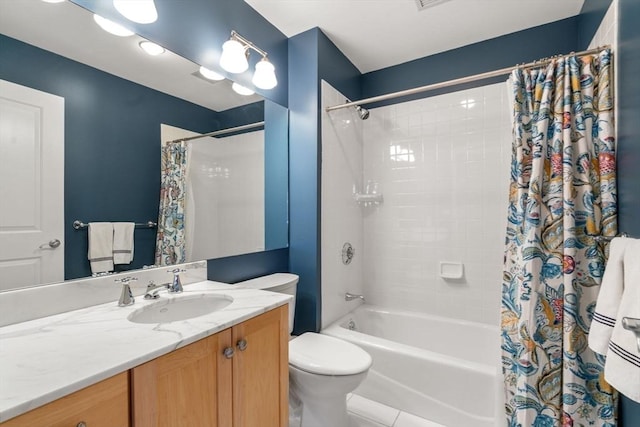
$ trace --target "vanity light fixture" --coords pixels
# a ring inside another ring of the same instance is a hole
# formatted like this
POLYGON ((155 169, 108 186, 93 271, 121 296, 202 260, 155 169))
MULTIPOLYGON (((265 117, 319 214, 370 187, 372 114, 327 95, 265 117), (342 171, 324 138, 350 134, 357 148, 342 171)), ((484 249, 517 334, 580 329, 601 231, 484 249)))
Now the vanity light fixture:
POLYGON ((272 63, 270 63, 264 56, 263 59, 258 62, 255 67, 255 71, 252 80, 253 84, 257 87, 263 89, 273 89, 277 84, 277 80, 275 74, 275 69, 272 63))
POLYGON ((223 80, 226 78, 224 76, 203 66, 200 66, 199 73, 204 77, 210 80, 219 81, 223 80))
POLYGON ((256 92, 239 84, 234 82, 232 85, 232 89, 237 93, 241 95, 246 96, 252 95, 256 92))
POLYGON ((121 25, 95 14, 93 16, 95 22, 104 30, 116 36, 125 37, 134 35, 134 32, 131 31, 122 26, 121 25))
POLYGON ((247 70, 249 65, 247 60, 248 50, 242 43, 232 38, 223 44, 223 51, 220 60, 220 66, 227 71, 234 74, 241 73, 247 70))
POLYGON ((266 52, 256 46, 251 42, 237 33, 236 31, 232 31, 230 39, 223 44, 223 51, 220 60, 220 66, 225 70, 231 73, 241 73, 247 70, 249 66, 248 61, 250 48, 260 54, 262 58, 256 65, 252 81, 255 86, 262 89, 272 89, 277 85, 277 81, 273 64, 269 62, 266 52))
POLYGON ((155 22, 158 18, 158 14, 153 0, 113 0, 113 5, 118 12, 128 19, 136 23, 147 24, 155 22))
POLYGON ((140 48, 141 48, 148 54, 152 56, 156 56, 161 54, 165 52, 165 49, 161 46, 149 41, 141 41, 139 44, 140 48))

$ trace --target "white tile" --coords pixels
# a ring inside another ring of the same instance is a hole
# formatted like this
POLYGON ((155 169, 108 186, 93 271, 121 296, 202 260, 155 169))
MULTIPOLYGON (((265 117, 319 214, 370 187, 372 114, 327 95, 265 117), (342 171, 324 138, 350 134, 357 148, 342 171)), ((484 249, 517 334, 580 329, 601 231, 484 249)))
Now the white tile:
POLYGON ((390 427, 362 417, 352 413, 349 413, 349 427, 390 427))
POLYGON ((391 427, 398 416, 400 411, 394 408, 370 400, 358 395, 353 395, 347 403, 348 411, 352 413, 377 422, 385 426, 391 427))
POLYGON ((393 427, 446 427, 446 426, 427 420, 418 417, 404 412, 401 412, 398 418, 393 427))

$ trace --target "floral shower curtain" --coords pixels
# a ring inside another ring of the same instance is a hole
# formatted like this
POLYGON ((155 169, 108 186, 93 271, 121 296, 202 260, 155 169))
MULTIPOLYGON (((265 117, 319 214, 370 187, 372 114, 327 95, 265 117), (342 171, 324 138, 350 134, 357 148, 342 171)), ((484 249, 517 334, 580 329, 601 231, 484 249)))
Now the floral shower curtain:
POLYGON ((186 177, 187 171, 187 155, 186 142, 163 144, 161 154, 161 185, 159 213, 155 260, 155 265, 170 265, 185 262, 185 227, 184 222, 186 177))
POLYGON ((513 121, 513 145, 504 274, 502 288, 502 355, 506 392, 506 414, 509 427, 566 427, 593 426, 612 427, 616 425, 616 394, 603 378, 603 357, 592 352, 587 346, 587 337, 605 264, 604 247, 591 236, 617 234, 617 212, 615 146, 613 120, 612 56, 608 49, 597 55, 560 57, 543 69, 514 70, 511 77, 514 101, 513 121))

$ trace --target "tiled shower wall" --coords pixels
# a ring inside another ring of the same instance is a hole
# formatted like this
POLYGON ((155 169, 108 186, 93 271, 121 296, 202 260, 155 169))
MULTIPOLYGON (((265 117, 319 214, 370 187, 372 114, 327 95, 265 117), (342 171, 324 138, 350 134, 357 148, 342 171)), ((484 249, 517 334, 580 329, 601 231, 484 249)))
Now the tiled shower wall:
MULTIPOLYGON (((322 190, 322 322, 324 327, 350 309, 340 298, 345 291, 363 292, 369 304, 402 309, 498 325, 503 253, 511 148, 511 130, 507 87, 503 83, 372 109, 368 120, 360 121, 353 109, 337 110, 323 116, 322 190), (382 204, 365 206, 355 203, 354 193, 363 191, 368 181, 375 182, 383 196, 382 204), (445 279, 440 277, 440 261, 463 265, 462 279, 445 279), (346 267, 340 263, 339 252, 343 241, 355 243, 356 254, 352 264, 346 267), (359 156, 363 159, 362 169, 358 172, 359 156), (357 233, 362 233, 362 245, 358 242, 357 233)), ((323 82, 323 103, 336 104, 344 101, 336 90, 323 82)))
POLYGON ((503 254, 511 149, 511 128, 506 84, 502 83, 374 109, 364 125, 364 179, 377 181, 385 200, 380 206, 364 208, 364 287, 368 303, 498 325, 503 254), (462 279, 446 279, 441 277, 441 262, 463 265, 462 279))

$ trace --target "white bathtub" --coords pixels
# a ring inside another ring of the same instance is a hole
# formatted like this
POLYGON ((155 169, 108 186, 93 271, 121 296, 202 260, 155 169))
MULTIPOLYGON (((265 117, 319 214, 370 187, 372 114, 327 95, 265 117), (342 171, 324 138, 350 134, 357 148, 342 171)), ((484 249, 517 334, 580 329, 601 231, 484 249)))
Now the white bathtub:
POLYGON ((366 305, 361 305, 355 310, 329 326, 322 333, 341 338, 359 345, 373 357, 373 365, 366 379, 355 392, 363 396, 449 427, 494 427, 503 423, 501 413, 496 419, 500 404, 496 397, 500 388, 497 381, 499 354, 499 336, 498 327, 405 311, 394 311, 366 305), (350 323, 354 329, 349 329, 350 323))

